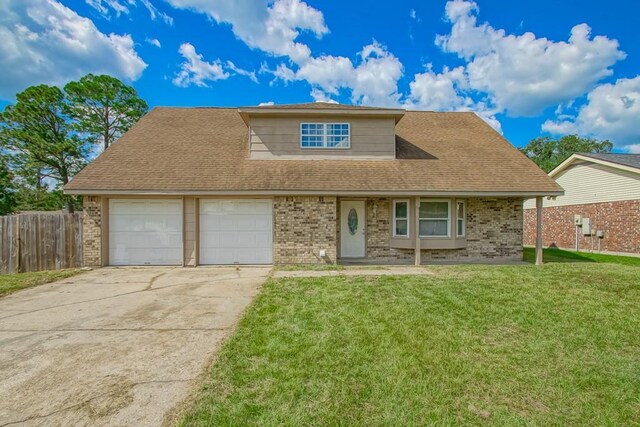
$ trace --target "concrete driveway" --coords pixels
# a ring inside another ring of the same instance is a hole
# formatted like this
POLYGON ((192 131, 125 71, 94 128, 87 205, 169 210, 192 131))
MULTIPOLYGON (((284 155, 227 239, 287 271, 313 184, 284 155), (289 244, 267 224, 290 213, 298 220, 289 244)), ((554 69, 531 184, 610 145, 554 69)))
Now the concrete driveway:
POLYGON ((51 284, 25 290, 0 299, 0 425, 159 425, 167 422, 174 409, 199 386, 201 378, 213 355, 258 291, 269 272, 269 268, 248 267, 240 268, 106 268, 89 272, 51 284))

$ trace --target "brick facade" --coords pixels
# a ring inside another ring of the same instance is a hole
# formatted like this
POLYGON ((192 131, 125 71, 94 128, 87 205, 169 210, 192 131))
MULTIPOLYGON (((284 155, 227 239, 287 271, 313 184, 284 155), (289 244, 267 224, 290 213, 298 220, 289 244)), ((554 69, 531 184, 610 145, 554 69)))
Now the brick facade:
POLYGON ((275 264, 300 263, 335 263, 337 259, 338 231, 338 205, 336 197, 309 197, 288 196, 274 198, 273 209, 274 240, 273 255, 275 264), (326 257, 322 259, 319 255, 320 250, 326 250, 326 257))
MULTIPOLYGON (((591 230, 594 236, 584 236, 580 229, 579 238, 580 250, 589 251, 597 251, 599 242, 603 252, 640 253, 640 200, 631 200, 629 201, 621 201, 574 205, 551 207, 543 208, 543 243, 545 247, 554 246, 567 249, 575 249, 576 228, 574 224, 574 215, 580 215, 591 220, 591 230), (595 236, 596 230, 604 230, 604 238, 600 240, 595 236)), ((536 222, 536 209, 526 209, 524 217, 524 241, 526 245, 535 245, 536 222)))
POLYGON ((403 263, 414 263, 414 250, 407 249, 391 248, 389 245, 391 234, 391 199, 385 198, 368 198, 366 205, 367 226, 366 231, 366 250, 367 258, 376 262, 403 263))
MULTIPOLYGON (((275 264, 302 263, 335 263, 338 259, 339 237, 339 199, 335 197, 282 196, 273 198, 273 259, 275 264), (326 250, 326 257, 320 258, 320 250, 326 250)), ((522 199, 470 198, 466 200, 466 249, 422 249, 421 254, 423 263, 438 260, 461 261, 522 260, 522 229, 523 220, 522 199)), ((414 249, 390 248, 391 198, 368 198, 366 202, 366 248, 368 261, 379 263, 411 264, 414 260, 414 249)), ((84 223, 83 228, 84 266, 101 266, 103 262, 102 255, 102 198, 88 195, 84 200, 84 223)))
POLYGON ((83 202, 83 265, 89 267, 97 267, 102 266, 102 198, 94 196, 85 196, 83 202))
MULTIPOLYGON (((425 263, 436 260, 455 261, 522 260, 523 230, 523 200, 518 198, 471 198, 466 200, 467 205, 466 222, 466 248, 458 249, 422 249, 420 262, 425 263)), ((391 233, 390 225, 391 217, 391 200, 384 198, 367 199, 367 258, 373 262, 414 263, 414 249, 391 248, 389 244, 391 233)))

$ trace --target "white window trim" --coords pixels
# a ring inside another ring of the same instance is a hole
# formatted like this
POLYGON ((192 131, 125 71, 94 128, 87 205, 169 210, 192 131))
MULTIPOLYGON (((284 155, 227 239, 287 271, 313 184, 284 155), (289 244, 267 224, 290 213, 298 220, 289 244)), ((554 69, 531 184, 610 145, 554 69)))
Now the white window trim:
POLYGON ((393 238, 400 238, 409 239, 411 234, 411 230, 410 211, 411 210, 410 205, 409 199, 397 199, 393 201, 393 207, 392 205, 393 213, 392 217, 393 219, 392 227, 393 231, 393 238), (402 218, 396 218, 396 203, 406 203, 407 207, 407 215, 405 219, 407 222, 407 235, 400 235, 396 234, 396 219, 404 219, 402 218))
MULTIPOLYGON (((447 222, 447 235, 429 236, 420 234, 420 228, 418 231, 419 238, 430 239, 445 239, 443 238, 451 239, 451 199, 433 199, 421 199, 419 203, 440 202, 447 202, 447 209, 448 217, 446 218, 447 222)), ((444 218, 426 218, 418 217, 418 227, 421 220, 444 220, 444 218)), ((418 208, 418 214, 420 211, 419 206, 418 208)))
POLYGON ((351 134, 351 127, 349 122, 301 122, 299 127, 300 143, 300 149, 311 150, 317 149, 322 150, 346 150, 351 149, 351 142, 350 138, 351 134), (347 146, 345 147, 327 147, 327 125, 348 125, 347 146), (322 135, 323 145, 318 147, 312 147, 304 146, 302 139, 303 135, 302 130, 302 126, 310 124, 317 125, 322 125, 323 131, 322 135))
POLYGON ((456 237, 459 238, 466 237, 466 205, 465 201, 456 200, 456 237), (459 218, 458 217, 458 204, 462 204, 463 214, 462 218, 459 218), (462 219, 462 234, 459 233, 458 225, 460 219, 462 219))

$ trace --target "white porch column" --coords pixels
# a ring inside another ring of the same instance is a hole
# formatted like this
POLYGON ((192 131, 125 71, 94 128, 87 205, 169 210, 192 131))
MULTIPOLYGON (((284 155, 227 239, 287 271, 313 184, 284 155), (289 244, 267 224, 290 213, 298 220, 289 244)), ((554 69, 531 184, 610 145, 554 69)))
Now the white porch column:
POLYGON ((420 213, 419 215, 420 207, 420 197, 415 197, 415 207, 414 224, 413 228, 415 231, 415 265, 417 266, 421 265, 421 246, 419 222, 420 213))
POLYGON ((540 197, 536 197, 536 208, 537 222, 536 233, 535 256, 535 265, 543 265, 543 241, 542 237, 543 207, 543 198, 539 196, 540 197))

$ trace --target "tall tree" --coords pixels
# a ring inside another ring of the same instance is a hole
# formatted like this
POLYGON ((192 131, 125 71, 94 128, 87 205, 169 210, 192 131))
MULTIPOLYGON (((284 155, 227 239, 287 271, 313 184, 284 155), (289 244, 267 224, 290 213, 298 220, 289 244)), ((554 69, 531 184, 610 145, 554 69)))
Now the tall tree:
MULTIPOLYGON (((16 95, 16 104, 7 106, 0 116, 0 146, 7 150, 11 157, 11 166, 16 173, 23 174, 26 181, 36 185, 44 181, 45 185, 59 188, 67 183, 86 163, 87 150, 86 144, 74 130, 67 114, 67 107, 63 92, 56 87, 40 85, 31 87, 16 95)), ((74 210, 73 197, 65 196, 70 212, 74 210)))
POLYGON ((14 212, 17 206, 17 202, 15 192, 16 191, 15 184, 13 180, 13 175, 8 166, 8 157, 0 152, 0 215, 6 215, 14 212))
POLYGON ((549 137, 541 137, 533 139, 524 147, 519 149, 538 165, 542 169, 546 172, 550 172, 562 162, 571 155, 575 153, 604 153, 609 152, 613 149, 613 144, 607 140, 600 141, 595 139, 580 137, 576 135, 569 135, 558 139, 553 139, 549 137))
POLYGON ((90 136, 93 143, 102 143, 105 150, 144 115, 149 110, 146 102, 140 98, 134 88, 126 85, 116 78, 106 75, 98 75, 88 74, 76 82, 70 82, 64 88, 69 103, 70 113, 77 121, 76 126, 77 130, 90 136))

